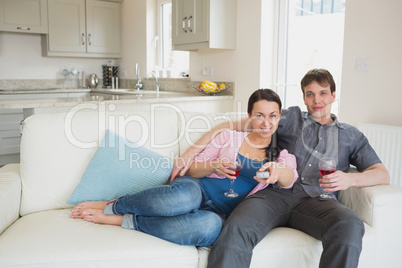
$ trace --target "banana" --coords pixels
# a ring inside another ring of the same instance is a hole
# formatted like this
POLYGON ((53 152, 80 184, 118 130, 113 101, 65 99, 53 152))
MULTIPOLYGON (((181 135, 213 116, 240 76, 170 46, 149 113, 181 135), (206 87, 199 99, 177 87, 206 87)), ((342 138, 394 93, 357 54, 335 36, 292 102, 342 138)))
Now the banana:
POLYGON ((206 81, 206 80, 202 82, 201 87, 204 91, 209 92, 215 92, 218 87, 219 86, 215 83, 210 81, 206 81))
POLYGON ((215 93, 223 91, 225 88, 226 90, 226 86, 224 83, 218 84, 211 81, 204 80, 201 84, 196 87, 200 90, 201 90, 206 93, 215 93))

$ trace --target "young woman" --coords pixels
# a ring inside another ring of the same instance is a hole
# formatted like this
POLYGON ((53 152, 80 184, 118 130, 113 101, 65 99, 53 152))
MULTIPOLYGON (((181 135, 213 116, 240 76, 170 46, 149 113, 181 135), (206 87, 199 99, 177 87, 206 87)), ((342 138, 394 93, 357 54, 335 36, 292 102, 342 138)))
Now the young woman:
POLYGON ((210 143, 196 158, 185 176, 176 179, 168 185, 160 186, 122 197, 109 203, 100 201, 82 203, 73 208, 71 217, 82 219, 89 222, 104 224, 120 225, 125 228, 144 232, 172 242, 184 245, 207 246, 211 245, 219 235, 223 223, 232 211, 245 197, 265 188, 269 185, 275 188, 291 188, 297 178, 296 165, 296 158, 285 150, 279 151, 271 142, 272 136, 276 131, 281 113, 281 102, 279 96, 270 89, 259 89, 253 93, 249 99, 248 108, 249 124, 253 127, 251 132, 224 131, 216 137, 210 143), (239 194, 235 199, 224 195, 229 189, 231 179, 235 179, 235 191, 239 194), (269 178, 262 179, 256 178, 256 172, 270 170, 269 178), (241 170, 236 179, 233 163, 236 159, 240 160, 241 170))

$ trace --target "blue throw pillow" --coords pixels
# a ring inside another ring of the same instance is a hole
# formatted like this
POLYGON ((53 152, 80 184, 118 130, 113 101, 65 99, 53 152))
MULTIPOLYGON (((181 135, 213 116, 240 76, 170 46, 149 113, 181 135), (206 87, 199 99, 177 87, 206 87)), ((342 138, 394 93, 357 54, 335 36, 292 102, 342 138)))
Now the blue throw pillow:
POLYGON ((109 201, 118 198, 127 194, 132 194, 148 188, 154 187, 166 183, 172 171, 173 165, 171 160, 125 139, 108 130, 99 147, 90 162, 80 182, 66 203, 75 205, 85 201, 109 201))

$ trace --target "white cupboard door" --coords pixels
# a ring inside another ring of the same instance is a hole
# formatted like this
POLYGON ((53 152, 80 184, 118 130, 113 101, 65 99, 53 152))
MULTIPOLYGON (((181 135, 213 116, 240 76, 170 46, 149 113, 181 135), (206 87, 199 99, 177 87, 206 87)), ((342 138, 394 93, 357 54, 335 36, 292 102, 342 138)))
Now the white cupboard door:
POLYGON ((121 39, 121 35, 120 31, 121 27, 120 22, 120 9, 121 5, 119 3, 107 2, 91 0, 87 0, 87 8, 86 12, 87 26, 87 52, 98 53, 120 53, 121 39))
POLYGON ((48 0, 49 20, 49 51, 66 52, 86 52, 86 42, 87 44, 85 21, 85 0, 48 0))
POLYGON ((194 43, 203 42, 209 41, 209 4, 209 0, 191 0, 191 5, 190 5, 188 26, 190 38, 190 43, 194 43))
MULTIPOLYGON (((23 114, 22 109, 0 109, 0 156, 10 154, 19 153, 21 134, 20 136, 19 127, 20 123, 23 119, 23 114)), ((0 163, 0 165, 4 163, 0 163)))
POLYGON ((0 0, 0 31, 24 32, 31 33, 48 33, 47 14, 47 0, 0 0))
POLYGON ((192 0, 191 1, 187 0, 172 0, 172 43, 175 44, 183 44, 188 43, 189 36, 188 32, 189 32, 187 27, 188 25, 189 11, 189 4, 192 0))

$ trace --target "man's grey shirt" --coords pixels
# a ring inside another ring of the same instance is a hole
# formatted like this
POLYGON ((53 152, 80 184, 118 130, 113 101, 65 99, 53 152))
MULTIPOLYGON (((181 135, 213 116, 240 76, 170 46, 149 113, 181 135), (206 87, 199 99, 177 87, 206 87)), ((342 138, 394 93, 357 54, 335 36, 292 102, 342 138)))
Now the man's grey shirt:
POLYGON ((356 128, 344 123, 340 123, 335 115, 331 114, 333 121, 331 124, 322 125, 316 121, 306 112, 301 112, 300 107, 291 107, 283 110, 278 129, 278 145, 280 149, 286 149, 291 153, 295 155, 297 162, 297 169, 299 176, 298 181, 306 192, 312 197, 316 197, 325 192, 319 185, 318 180, 322 177, 319 173, 318 166, 319 159, 323 157, 334 157, 337 163, 337 169, 347 173, 351 164, 361 171, 375 164, 381 163, 379 158, 369 143, 367 138, 356 128))

